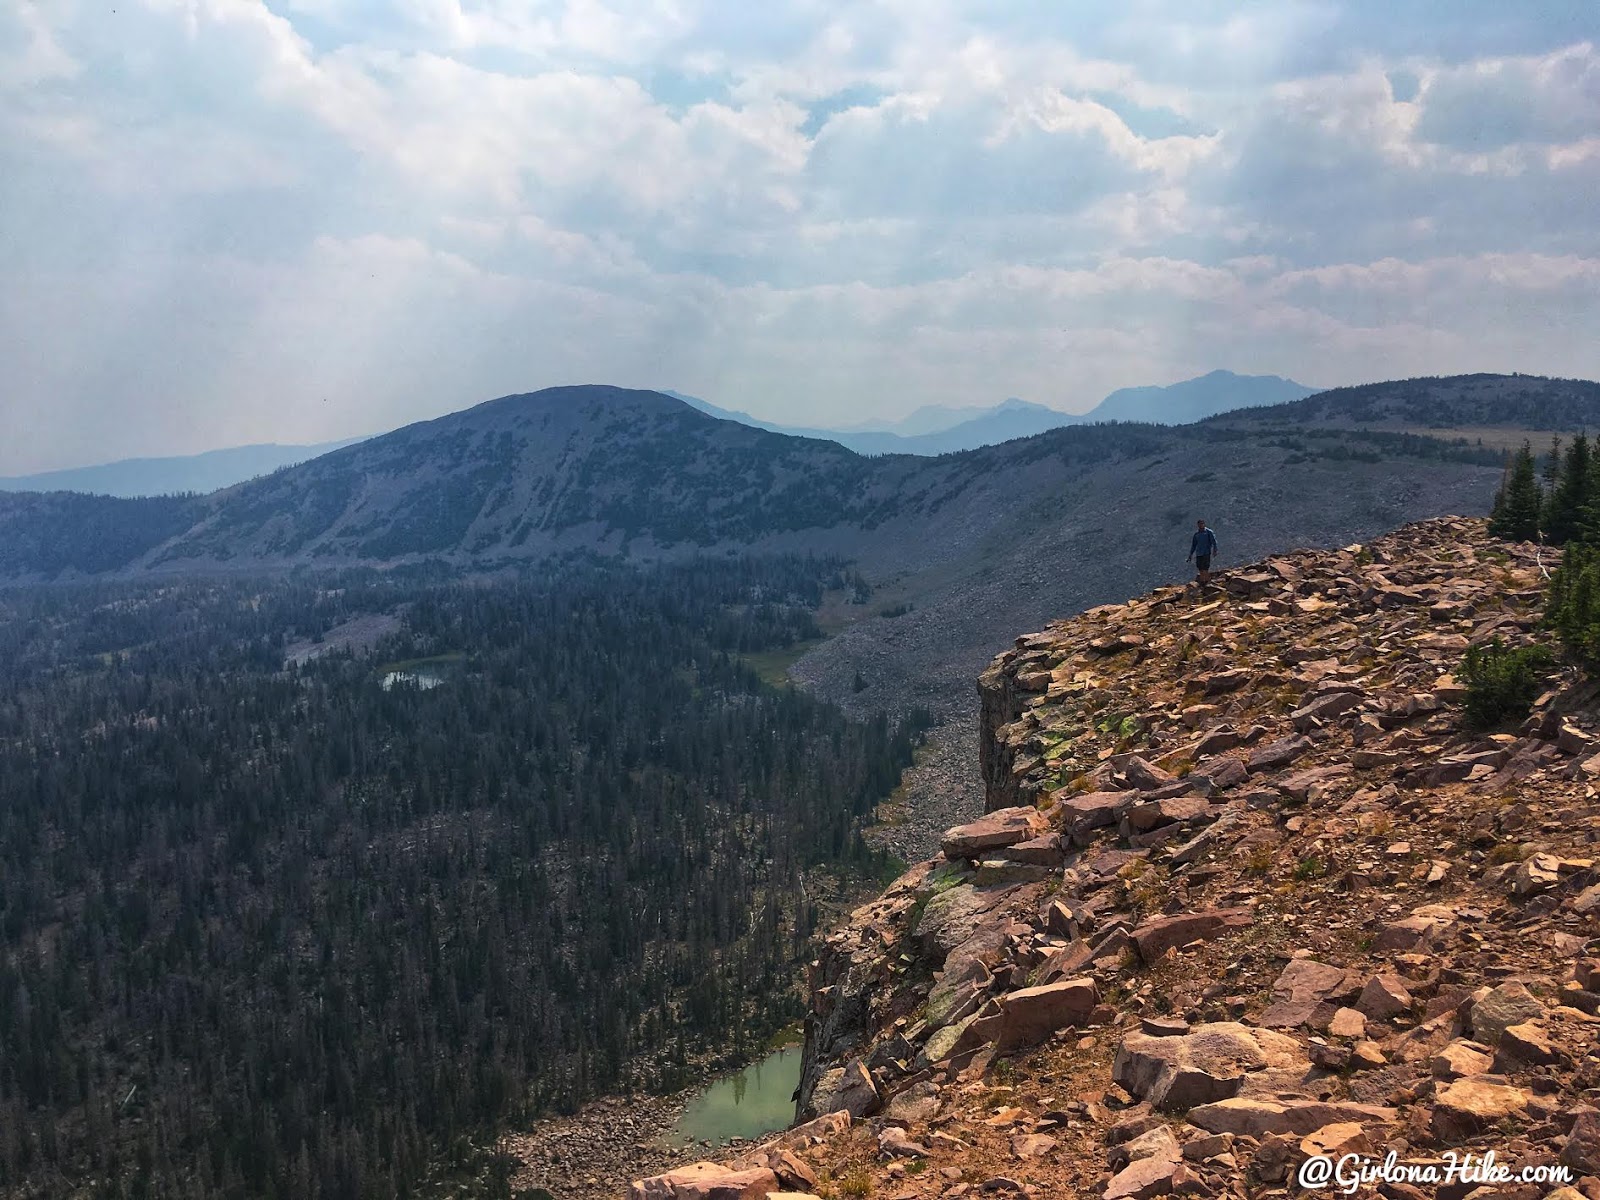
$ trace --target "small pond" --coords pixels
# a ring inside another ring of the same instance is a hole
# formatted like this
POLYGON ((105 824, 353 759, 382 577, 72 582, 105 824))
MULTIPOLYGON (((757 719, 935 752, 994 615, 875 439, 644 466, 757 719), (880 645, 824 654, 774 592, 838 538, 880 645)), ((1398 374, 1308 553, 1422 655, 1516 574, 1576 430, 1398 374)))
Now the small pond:
POLYGON ((792 1096, 799 1083, 802 1055, 799 1045, 781 1049, 741 1071, 715 1081, 691 1101, 667 1139, 670 1145, 682 1146, 707 1140, 719 1146, 734 1138, 752 1139, 787 1127, 794 1122, 795 1106, 792 1096))

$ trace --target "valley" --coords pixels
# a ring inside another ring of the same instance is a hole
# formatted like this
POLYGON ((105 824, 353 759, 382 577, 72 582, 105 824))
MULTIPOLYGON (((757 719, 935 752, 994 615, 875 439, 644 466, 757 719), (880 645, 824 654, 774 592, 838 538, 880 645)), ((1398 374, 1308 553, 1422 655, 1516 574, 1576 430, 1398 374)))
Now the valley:
POLYGON ((891 870, 860 827, 910 762, 927 720, 916 711, 854 719, 822 700, 763 683, 743 660, 817 637, 812 615, 842 569, 821 559, 777 557, 641 568, 594 564, 492 583, 356 572, 306 579, 123 580, 0 592, 0 936, 0 1193, 19 1196, 101 1196, 100 1179, 133 1196, 223 1192, 337 1197, 503 1181, 496 1132, 613 1092, 672 1093, 755 1055, 801 1012, 795 972, 815 930, 891 870), (375 613, 395 618, 360 654, 346 639, 316 658, 287 656, 286 648, 376 629, 375 613))

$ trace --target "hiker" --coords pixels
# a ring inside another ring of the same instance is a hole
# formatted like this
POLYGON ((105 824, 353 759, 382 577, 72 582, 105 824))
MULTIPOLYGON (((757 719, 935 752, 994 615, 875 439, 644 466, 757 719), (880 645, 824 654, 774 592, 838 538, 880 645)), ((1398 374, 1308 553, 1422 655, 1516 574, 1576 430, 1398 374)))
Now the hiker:
POLYGON ((1195 562, 1198 582, 1202 588, 1209 584, 1211 562, 1217 548, 1217 540, 1213 531, 1207 527, 1205 520, 1197 520, 1196 531, 1193 535, 1188 558, 1195 562))

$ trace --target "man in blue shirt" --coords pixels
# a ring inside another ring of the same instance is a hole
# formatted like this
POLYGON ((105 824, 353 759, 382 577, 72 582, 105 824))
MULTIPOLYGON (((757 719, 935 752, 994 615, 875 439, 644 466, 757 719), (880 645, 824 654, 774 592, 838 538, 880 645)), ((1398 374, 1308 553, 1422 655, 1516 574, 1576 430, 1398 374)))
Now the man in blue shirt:
POLYGON ((1191 547, 1188 558, 1195 562, 1199 584, 1203 587, 1209 584, 1211 562, 1217 548, 1217 540, 1213 531, 1207 527, 1206 523, 1203 519, 1197 521, 1197 527, 1191 541, 1191 547))

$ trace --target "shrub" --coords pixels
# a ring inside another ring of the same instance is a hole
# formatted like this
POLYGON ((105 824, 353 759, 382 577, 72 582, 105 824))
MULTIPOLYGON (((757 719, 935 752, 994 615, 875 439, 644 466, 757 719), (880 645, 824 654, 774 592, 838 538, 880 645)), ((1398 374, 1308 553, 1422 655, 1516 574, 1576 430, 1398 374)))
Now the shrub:
POLYGON ((1293 872, 1293 877, 1297 880, 1307 880, 1323 878, 1327 873, 1327 866, 1323 859, 1316 855, 1309 855, 1299 861, 1293 872))
POLYGON ((873 1181, 866 1168, 856 1167, 849 1171, 839 1182, 839 1190, 843 1195, 860 1200, 871 1195, 873 1191, 873 1181))
POLYGON ((1462 680, 1467 690, 1464 706, 1468 724, 1478 728, 1489 728, 1513 717, 1525 715, 1541 689, 1541 678, 1554 667, 1554 657, 1546 646, 1534 644, 1517 648, 1506 648, 1498 637, 1486 646, 1473 647, 1468 650, 1462 670, 1462 680))
POLYGON ((1263 843, 1259 843, 1252 847, 1246 859, 1244 871, 1247 875, 1258 876, 1263 876, 1270 870, 1273 860, 1273 855, 1271 847, 1263 843))

